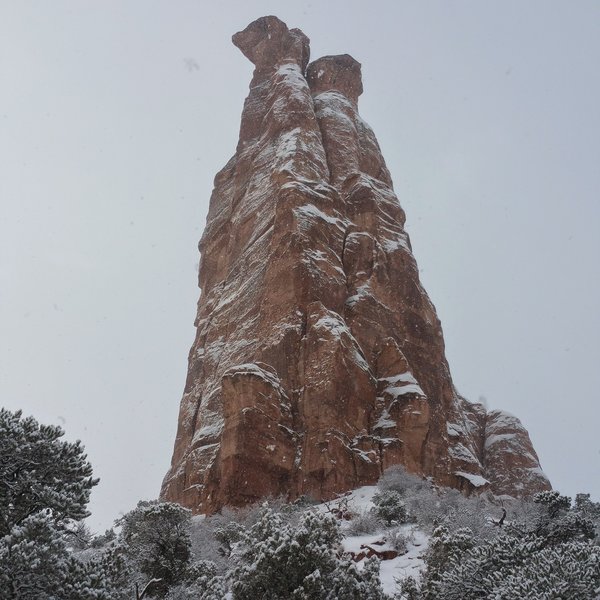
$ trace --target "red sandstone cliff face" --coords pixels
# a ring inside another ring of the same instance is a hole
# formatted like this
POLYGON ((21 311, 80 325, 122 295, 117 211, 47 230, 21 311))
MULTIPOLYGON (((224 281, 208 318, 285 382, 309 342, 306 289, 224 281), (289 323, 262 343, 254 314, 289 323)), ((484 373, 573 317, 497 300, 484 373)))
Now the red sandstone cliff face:
POLYGON ((335 493, 376 481, 384 468, 401 462, 411 471, 432 476, 440 483, 471 491, 481 485, 503 494, 522 495, 549 488, 528 435, 516 418, 466 401, 455 391, 445 357, 442 330, 434 308, 420 282, 401 208, 373 131, 359 116, 357 103, 362 90, 360 64, 348 55, 323 57, 309 65, 309 38, 272 16, 258 19, 232 39, 256 67, 243 110, 238 147, 233 158, 216 177, 206 226, 200 245, 202 254, 196 338, 191 350, 171 469, 165 477, 160 497, 182 503, 198 512, 213 511, 225 504, 238 505, 269 495, 332 497, 335 493))

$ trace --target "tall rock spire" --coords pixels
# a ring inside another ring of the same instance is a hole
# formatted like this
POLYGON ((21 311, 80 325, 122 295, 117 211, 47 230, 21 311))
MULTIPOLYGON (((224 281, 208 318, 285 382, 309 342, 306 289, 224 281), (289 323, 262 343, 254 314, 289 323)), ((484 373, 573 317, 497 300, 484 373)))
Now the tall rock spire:
POLYGON ((358 99, 362 91, 361 64, 348 55, 322 57, 309 65, 309 39, 273 16, 260 18, 232 37, 234 43, 256 66, 241 118, 240 138, 235 155, 217 175, 202 241, 196 338, 192 347, 171 468, 165 478, 160 497, 178 502, 198 512, 213 511, 226 504, 240 505, 270 494, 296 497, 305 493, 324 500, 340 492, 375 481, 388 465, 403 464, 411 471, 434 477, 437 482, 469 491, 484 486, 499 494, 525 495, 549 487, 527 433, 515 417, 465 401, 454 388, 445 356, 442 329, 434 308, 420 282, 408 235, 404 230, 405 218, 373 131, 358 115, 358 99))

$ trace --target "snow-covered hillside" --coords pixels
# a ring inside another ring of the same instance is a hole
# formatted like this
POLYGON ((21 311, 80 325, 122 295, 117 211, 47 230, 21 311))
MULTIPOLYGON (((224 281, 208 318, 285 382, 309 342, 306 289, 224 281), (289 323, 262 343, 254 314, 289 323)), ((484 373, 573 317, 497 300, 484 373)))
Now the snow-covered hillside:
MULTIPOLYGON (((343 543, 343 548, 346 553, 353 553, 358 557, 369 546, 382 553, 388 551, 397 552, 398 556, 394 558, 381 560, 380 567, 380 576, 382 587, 385 593, 391 596, 395 593, 398 581, 410 576, 418 578, 425 565, 423 556, 427 549, 430 536, 413 523, 400 525, 387 528, 382 527, 373 533, 358 535, 353 535, 352 528, 352 521, 346 520, 341 520, 341 528, 344 536, 343 543), (390 535, 393 531, 393 536, 402 536, 406 543, 406 549, 398 551, 391 542, 390 535)), ((377 486, 363 486, 349 493, 337 501, 319 505, 319 509, 325 512, 342 508, 355 515, 369 514, 374 508, 373 497, 378 491, 377 486)), ((364 563, 365 557, 356 563, 360 566, 364 563)))

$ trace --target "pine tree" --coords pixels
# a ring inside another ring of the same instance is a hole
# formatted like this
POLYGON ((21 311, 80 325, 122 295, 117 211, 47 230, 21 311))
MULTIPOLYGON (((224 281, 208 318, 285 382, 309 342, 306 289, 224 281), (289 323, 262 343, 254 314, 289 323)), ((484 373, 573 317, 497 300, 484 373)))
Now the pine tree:
POLYGON ((39 511, 22 519, 18 525, 13 525, 10 532, 0 541, 0 599, 5 600, 14 600, 22 598, 34 598, 38 600, 52 600, 58 597, 67 578, 69 557, 64 538, 55 526, 50 511, 39 511))
POLYGON ((130 588, 131 573, 124 556, 123 549, 116 545, 111 545, 99 555, 87 560, 80 560, 75 556, 71 556, 68 565, 68 575, 60 596, 61 600, 127 600, 131 599, 130 588))
POLYGON ((136 582, 142 590, 152 582, 148 589, 147 596, 163 598, 171 587, 182 582, 187 578, 191 552, 190 527, 191 511, 173 503, 152 501, 140 501, 136 507, 118 521, 122 528, 118 539, 133 569, 137 574, 136 582))
MULTIPOLYGON (((420 588, 423 600, 473 600, 483 598, 498 600, 512 600, 516 598, 528 600, 594 600, 600 591, 600 548, 597 544, 593 524, 587 515, 595 509, 582 498, 573 508, 569 498, 553 491, 537 494, 533 502, 543 508, 535 522, 510 523, 492 539, 478 539, 463 529, 450 534, 446 527, 438 527, 434 532, 426 559, 427 568, 420 588)), ((413 594, 411 600, 420 597, 418 589, 402 590, 406 599, 408 590, 413 594)))
POLYGON ((239 600, 341 600, 381 600, 385 598, 380 586, 377 562, 370 563, 363 573, 359 573, 354 564, 337 556, 343 538, 338 525, 332 517, 315 512, 304 513, 298 524, 285 523, 281 515, 265 506, 258 520, 245 534, 234 556, 240 563, 231 573, 233 598, 239 600))
POLYGON ((387 490, 376 493, 373 497, 374 506, 372 510, 374 514, 388 525, 395 523, 399 524, 404 523, 408 520, 408 515, 406 507, 399 492, 392 490, 387 490))
POLYGON ((49 516, 59 528, 70 520, 79 521, 90 515, 86 509, 92 487, 99 482, 92 477, 92 468, 79 441, 72 443, 63 441, 64 432, 59 426, 41 425, 32 417, 23 418, 21 411, 13 412, 0 408, 0 537, 10 534, 13 527, 21 525, 29 517, 37 513, 50 510, 49 516))
POLYGON ((101 559, 95 562, 79 562, 71 551, 78 540, 85 544, 85 527, 77 522, 89 515, 86 508, 92 487, 99 482, 92 477, 92 470, 80 442, 70 443, 62 440, 64 433, 60 427, 39 424, 33 417, 23 418, 21 413, 0 409, 0 600, 36 599, 93 600, 117 600, 121 597, 113 584, 117 561, 101 559))

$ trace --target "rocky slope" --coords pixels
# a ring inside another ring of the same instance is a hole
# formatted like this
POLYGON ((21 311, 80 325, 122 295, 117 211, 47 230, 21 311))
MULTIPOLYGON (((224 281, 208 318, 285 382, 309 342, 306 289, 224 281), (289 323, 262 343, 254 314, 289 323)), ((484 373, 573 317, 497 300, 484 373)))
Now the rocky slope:
POLYGON ((400 206, 373 130, 359 116, 357 103, 362 90, 361 65, 348 55, 322 57, 309 65, 309 40, 300 30, 289 28, 276 17, 263 17, 232 37, 234 43, 256 67, 242 114, 239 142, 234 156, 217 176, 202 241, 196 338, 191 350, 171 469, 165 477, 161 496, 201 512, 213 511, 225 504, 241 505, 269 494, 296 497, 305 493, 324 500, 341 491, 374 482, 386 467, 400 462, 412 471, 433 476, 439 483, 467 490, 490 488, 500 494, 524 495, 549 487, 527 433, 515 417, 466 402, 454 388, 445 356, 442 329, 434 308, 420 282, 400 206))

